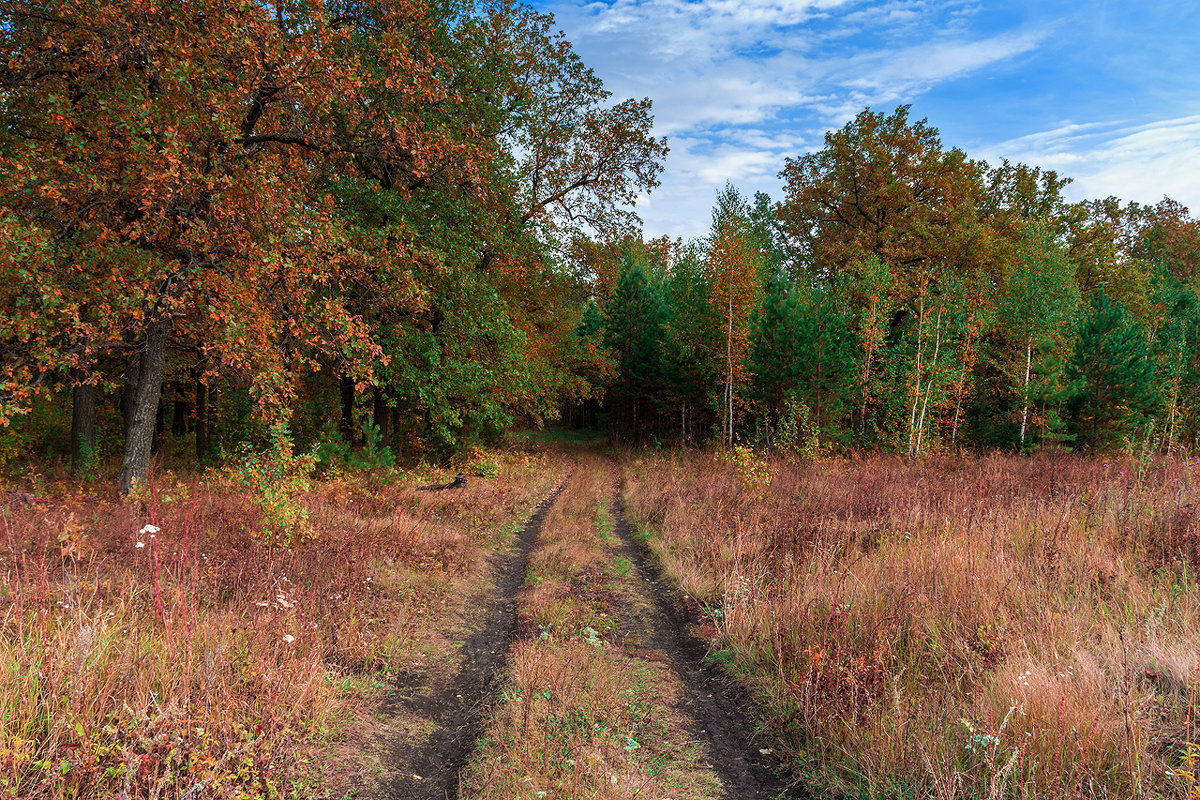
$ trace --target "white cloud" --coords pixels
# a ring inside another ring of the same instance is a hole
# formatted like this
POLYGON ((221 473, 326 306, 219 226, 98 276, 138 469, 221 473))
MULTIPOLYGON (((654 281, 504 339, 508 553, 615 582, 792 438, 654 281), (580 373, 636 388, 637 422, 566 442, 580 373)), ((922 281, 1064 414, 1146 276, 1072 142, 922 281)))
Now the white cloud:
POLYGON ((971 0, 616 0, 612 3, 556 0, 555 15, 586 63, 594 68, 617 98, 650 96, 654 101, 655 134, 668 136, 672 150, 662 184, 654 193, 654 205, 638 203, 648 233, 693 237, 706 232, 712 200, 728 179, 751 196, 756 189, 777 193, 783 160, 820 144, 825 128, 841 125, 867 105, 879 108, 906 101, 940 83, 988 68, 1037 48, 1047 34, 1019 30, 970 32, 966 23, 977 10, 971 0))
POLYGON ((1129 202, 1156 203, 1165 195, 1186 205, 1195 213, 1200 212, 1200 114, 1139 124, 1117 123, 1066 124, 1052 130, 1035 133, 995 145, 985 155, 994 161, 1004 158, 1052 169, 1074 180, 1065 190, 1071 199, 1088 199, 1114 195, 1129 202))

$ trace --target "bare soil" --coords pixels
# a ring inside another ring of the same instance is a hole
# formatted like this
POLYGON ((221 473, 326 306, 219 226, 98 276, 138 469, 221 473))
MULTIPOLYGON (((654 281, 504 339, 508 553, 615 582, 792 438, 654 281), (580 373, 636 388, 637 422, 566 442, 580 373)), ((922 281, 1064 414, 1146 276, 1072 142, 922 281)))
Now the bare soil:
POLYGON ((432 671, 412 672, 397 676, 392 695, 381 715, 400 725, 391 727, 391 741, 385 743, 377 784, 370 796, 400 800, 442 800, 459 796, 459 776, 480 736, 486 712, 495 700, 498 687, 497 677, 503 670, 516 630, 516 595, 525 579, 527 561, 546 516, 569 480, 569 474, 541 503, 506 552, 493 554, 492 578, 487 593, 470 601, 465 626, 468 632, 459 651, 459 668, 448 681, 432 671))
POLYGON ((662 652, 674 667, 685 688, 683 708, 695 722, 697 739, 707 745, 712 767, 722 782, 729 800, 772 800, 786 798, 808 798, 807 793, 780 777, 782 766, 768 743, 758 738, 750 721, 741 709, 751 708, 751 700, 720 665, 708 660, 708 644, 690 633, 693 622, 662 581, 646 548, 637 542, 624 516, 623 505, 618 495, 612 506, 615 532, 651 607, 641 620, 649 630, 645 646, 662 652))

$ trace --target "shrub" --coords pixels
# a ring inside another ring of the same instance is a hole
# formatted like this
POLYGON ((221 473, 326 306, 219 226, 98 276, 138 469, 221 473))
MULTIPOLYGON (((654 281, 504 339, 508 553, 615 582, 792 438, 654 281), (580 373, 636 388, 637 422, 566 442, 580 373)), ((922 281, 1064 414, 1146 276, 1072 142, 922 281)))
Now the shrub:
POLYGON ((271 447, 264 453, 256 453, 247 444, 234 475, 235 480, 249 491, 252 501, 262 512, 262 519, 258 528, 251 531, 253 537, 270 547, 279 546, 290 547, 301 542, 312 534, 312 528, 307 510, 295 496, 310 489, 310 479, 318 462, 314 450, 300 456, 293 453, 293 445, 286 423, 279 423, 271 428, 271 447))

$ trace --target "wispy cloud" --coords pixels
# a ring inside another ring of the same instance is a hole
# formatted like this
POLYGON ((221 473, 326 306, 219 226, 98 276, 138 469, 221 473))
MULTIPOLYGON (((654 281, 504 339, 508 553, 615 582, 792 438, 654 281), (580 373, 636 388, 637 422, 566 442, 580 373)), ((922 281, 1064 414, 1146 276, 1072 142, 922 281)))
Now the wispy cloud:
POLYGON ((1136 125, 1116 123, 1066 124, 1051 130, 1033 133, 990 147, 992 159, 1006 158, 1036 164, 1074 178, 1066 192, 1076 200, 1116 195, 1125 200, 1154 203, 1168 196, 1186 205, 1194 212, 1200 212, 1200 114, 1136 125))
POLYGON ((1200 90, 1191 105, 1181 106, 1160 74, 1200 54, 1195 36, 1163 35, 1157 75, 1139 83, 1127 54, 1142 46, 1132 36, 1150 24, 1194 31, 1193 17, 1164 0, 1146 0, 1159 11, 1149 17, 1107 6, 1107 16, 1084 11, 1068 0, 1017 0, 995 5, 969 0, 533 0, 554 14, 587 63, 595 69, 617 97, 653 97, 657 133, 670 137, 672 150, 663 181, 648 203, 639 204, 648 234, 693 237, 707 230, 712 202, 727 179, 749 194, 761 189, 778 196, 778 175, 785 158, 821 146, 824 131, 844 124, 866 106, 882 111, 913 102, 950 144, 967 144, 971 156, 1009 155, 1076 177, 1072 191, 1153 199, 1165 192, 1183 201, 1200 186, 1193 164, 1200 164, 1195 118, 1179 116, 1200 111, 1200 90), (1046 116, 1052 113, 1078 122, 1055 127, 1046 116), (1102 103, 1109 85, 1114 95, 1122 101, 1102 103), (1169 111, 1154 113, 1145 105, 1151 100, 1169 111), (930 114, 921 103, 945 115, 930 114))

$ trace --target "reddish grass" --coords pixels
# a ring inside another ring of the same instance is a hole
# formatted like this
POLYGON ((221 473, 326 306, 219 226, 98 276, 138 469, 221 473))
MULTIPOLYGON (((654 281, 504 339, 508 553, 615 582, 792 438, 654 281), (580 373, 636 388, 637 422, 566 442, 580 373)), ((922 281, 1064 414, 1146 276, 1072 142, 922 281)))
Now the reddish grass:
POLYGON ((144 503, 104 502, 68 484, 53 485, 38 497, 10 493, 0 524, 0 796, 266 797, 323 793, 338 777, 321 774, 330 749, 384 692, 390 673, 437 655, 439 632, 447 627, 463 595, 462 585, 486 575, 485 556, 551 486, 558 470, 544 458, 507 454, 498 480, 472 480, 466 489, 451 493, 416 493, 417 475, 389 472, 351 475, 319 486, 298 499, 309 513, 315 535, 301 547, 270 549, 251 536, 261 512, 232 483, 219 479, 159 479, 144 503), (157 535, 137 535, 148 522, 159 527, 157 535))
POLYGON ((703 620, 716 648, 761 700, 763 717, 791 754, 797 774, 815 785, 873 797, 1185 797, 1192 787, 1185 764, 1191 741, 1192 677, 1200 657, 1200 603, 1196 594, 1198 479, 1196 465, 1180 457, 1145 465, 1129 460, 1094 461, 1058 456, 1032 458, 932 459, 919 465, 885 457, 794 465, 779 461, 737 465, 697 453, 669 457, 634 455, 625 462, 627 502, 665 568, 703 620), (774 476, 765 489, 755 470, 774 476))

